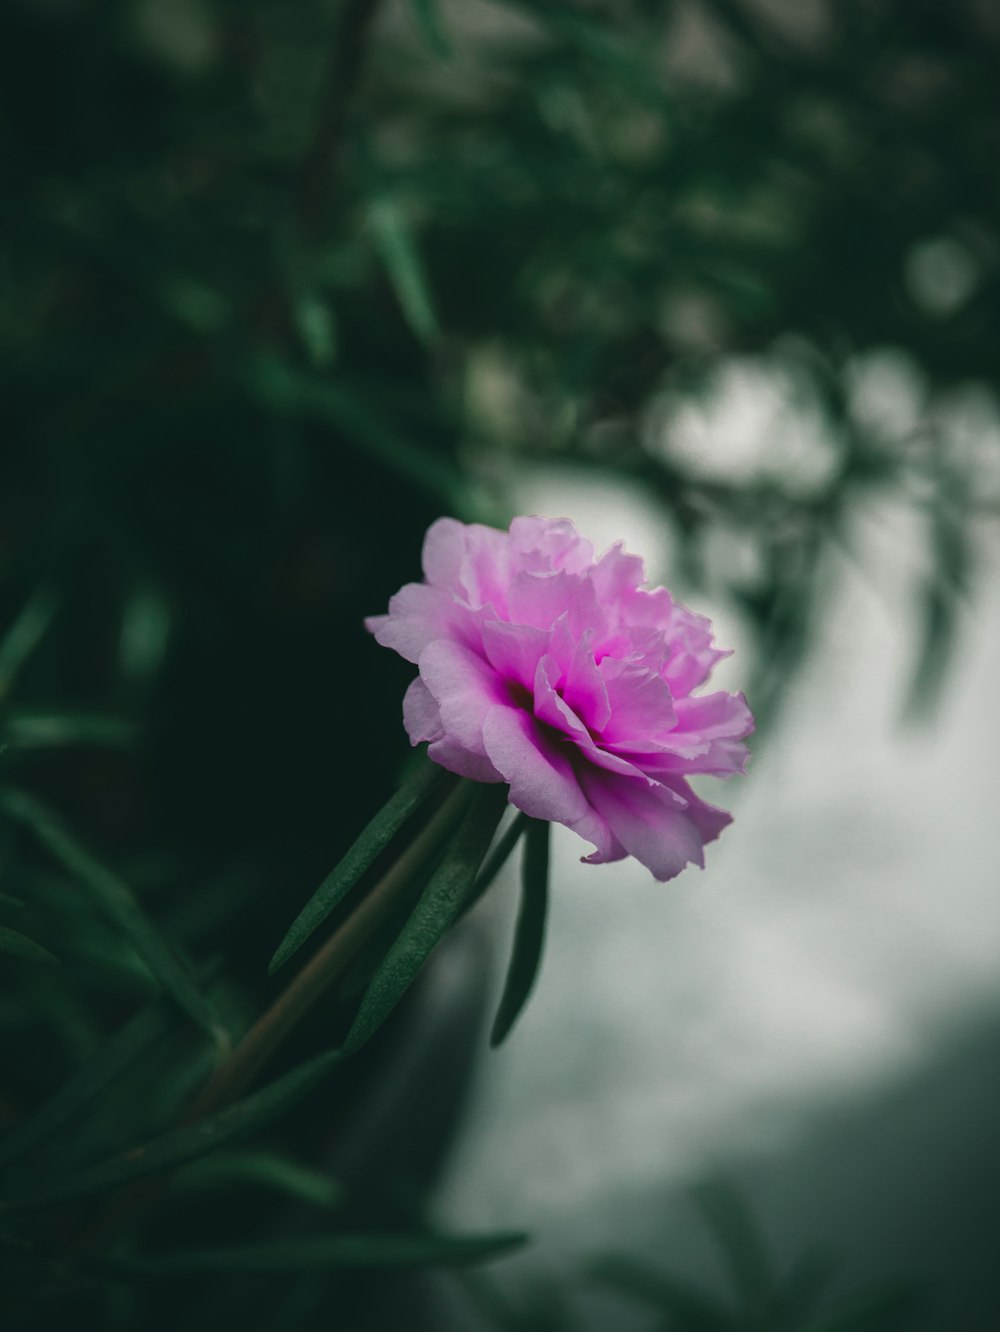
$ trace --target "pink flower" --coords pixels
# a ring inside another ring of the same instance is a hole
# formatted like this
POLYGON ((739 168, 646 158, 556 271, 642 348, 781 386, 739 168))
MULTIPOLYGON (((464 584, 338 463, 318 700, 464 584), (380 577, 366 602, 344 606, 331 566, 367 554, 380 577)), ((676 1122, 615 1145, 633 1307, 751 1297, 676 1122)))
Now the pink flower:
POLYGON ((563 823, 596 846, 587 862, 602 863, 634 855, 660 880, 671 879, 690 862, 704 865, 703 849, 732 819, 694 794, 686 778, 695 773, 723 776, 744 770, 753 718, 742 695, 723 692, 693 695, 725 652, 714 648, 709 621, 676 604, 666 589, 644 590, 644 563, 617 544, 600 557, 568 520, 520 516, 506 532, 444 518, 430 526, 423 547, 424 582, 405 585, 390 601, 388 613, 365 621, 378 641, 420 667, 403 703, 404 722, 412 744, 429 741, 429 756, 445 768, 476 781, 510 784, 509 802, 532 817, 563 823))

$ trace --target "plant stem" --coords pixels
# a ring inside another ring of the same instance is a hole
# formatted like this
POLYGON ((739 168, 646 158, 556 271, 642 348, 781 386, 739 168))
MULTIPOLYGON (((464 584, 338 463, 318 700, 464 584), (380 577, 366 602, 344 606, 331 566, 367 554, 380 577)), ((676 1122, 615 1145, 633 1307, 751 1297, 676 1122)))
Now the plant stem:
POLYGON ((411 885, 418 870, 453 827, 469 801, 472 788, 462 783, 451 793, 414 840, 355 909, 306 964, 237 1045, 229 1059, 217 1069, 190 1110, 186 1120, 193 1122, 233 1101, 259 1073, 294 1028, 335 980, 341 977, 354 958, 391 913, 396 904, 411 885))
MULTIPOLYGON (((454 788, 416 836, 356 908, 304 966, 246 1034, 223 1064, 218 1066, 181 1121, 185 1126, 197 1122, 234 1101, 262 1070, 309 1010, 341 975, 409 891, 434 852, 453 831, 472 798, 474 787, 464 782, 454 788)), ((157 1196, 166 1183, 166 1178, 139 1181, 114 1200, 66 1250, 64 1258, 78 1258, 99 1246, 118 1230, 123 1222, 157 1196)))

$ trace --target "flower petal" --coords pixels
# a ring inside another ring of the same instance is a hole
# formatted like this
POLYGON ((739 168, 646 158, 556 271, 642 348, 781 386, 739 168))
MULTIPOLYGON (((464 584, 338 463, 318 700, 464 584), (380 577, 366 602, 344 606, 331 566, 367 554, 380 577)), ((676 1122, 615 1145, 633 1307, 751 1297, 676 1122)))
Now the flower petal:
POLYGON ((487 756, 511 787, 511 803, 530 816, 572 825, 588 815, 588 803, 565 750, 550 743, 538 723, 527 714, 511 707, 502 705, 490 708, 483 725, 483 735, 487 756))
POLYGON ((469 779, 486 783, 498 783, 504 780, 487 757, 468 750, 449 737, 445 737, 430 744, 427 751, 430 758, 444 768, 469 779))
POLYGON ((462 583, 462 570, 467 558, 466 535, 466 526, 455 519, 444 517, 431 524, 424 538, 422 553, 422 567, 428 584, 467 598, 467 590, 462 583))
POLYGON ((610 708, 610 718, 600 733, 602 741, 620 746, 629 741, 642 742, 669 732, 676 726, 676 715, 670 688, 660 675, 641 663, 622 662, 611 658, 604 658, 599 667, 607 692, 610 708))
POLYGON ((602 731, 610 719, 611 707, 604 679, 595 661, 593 653, 593 631, 587 630, 577 644, 567 670, 562 693, 565 701, 593 733, 602 731))
POLYGON ((679 805, 685 802, 677 793, 662 786, 655 786, 589 769, 580 776, 586 792, 595 809, 604 817, 615 837, 627 851, 651 870, 655 878, 664 882, 674 877, 689 863, 704 865, 703 844, 697 825, 679 805))
POLYGON ((439 706, 419 676, 413 680, 408 688, 403 701, 403 711, 404 725, 412 745, 427 741, 435 741, 441 738, 444 733, 439 706))
POLYGON ((502 682, 490 665, 475 653, 460 644, 440 639, 428 645, 421 655, 419 665, 421 678, 439 706, 444 732, 473 754, 486 755, 483 743, 483 721, 492 707, 507 700, 502 682))
POLYGON ((536 572, 566 571, 573 573, 591 568, 594 556, 594 545, 579 533, 573 523, 567 519, 553 519, 536 516, 514 518, 510 525, 510 538, 518 569, 536 572))
POLYGON ((515 682, 530 691, 533 687, 537 664, 549 645, 549 635, 543 631, 524 625, 514 625, 497 620, 483 622, 481 629, 482 642, 485 655, 498 674, 505 680, 515 682))
POLYGON ((673 777, 665 780, 664 784, 687 801, 686 816, 696 828, 704 844, 717 839, 723 829, 732 822, 732 815, 714 806, 697 796, 688 783, 680 778, 673 777))
POLYGON ((447 591, 421 584, 410 583, 406 585, 390 599, 388 615, 370 617, 365 624, 378 643, 394 650, 406 660, 417 663, 426 646, 436 639, 453 639, 463 643, 469 640, 471 631, 468 614, 447 591))
POLYGON ((536 718, 568 736, 591 743, 589 733, 583 723, 555 690, 562 673, 553 657, 545 656, 538 661, 533 686, 534 714, 536 718))
POLYGON ((520 572, 512 579, 508 597, 509 616, 513 622, 550 631, 561 616, 566 615, 567 626, 574 638, 579 638, 587 628, 603 625, 606 619, 598 604, 592 583, 582 575, 559 572, 547 574, 520 572))

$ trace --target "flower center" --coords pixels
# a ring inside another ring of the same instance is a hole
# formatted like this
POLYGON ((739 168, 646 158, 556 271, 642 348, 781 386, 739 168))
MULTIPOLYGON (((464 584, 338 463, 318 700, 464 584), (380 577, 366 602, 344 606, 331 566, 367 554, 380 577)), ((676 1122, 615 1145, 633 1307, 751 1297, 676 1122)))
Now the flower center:
POLYGON ((518 681, 506 680, 505 684, 509 699, 513 706, 533 714, 534 706, 534 697, 532 691, 518 681))

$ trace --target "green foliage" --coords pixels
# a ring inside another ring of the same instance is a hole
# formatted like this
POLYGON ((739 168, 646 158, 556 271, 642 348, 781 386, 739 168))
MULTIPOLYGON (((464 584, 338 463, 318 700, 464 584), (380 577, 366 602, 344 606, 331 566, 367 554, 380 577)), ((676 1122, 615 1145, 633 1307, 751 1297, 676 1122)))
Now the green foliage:
POLYGON ((270 963, 269 972, 273 973, 289 959, 327 918, 404 826, 445 783, 444 771, 424 757, 398 792, 371 820, 348 851, 322 883, 296 918, 270 963))
POLYGON ((357 1015, 344 1043, 345 1053, 357 1051, 370 1039, 392 1011, 416 977, 432 951, 459 916, 472 891, 506 803, 506 790, 502 787, 487 785, 479 788, 471 800, 469 810, 403 927, 380 963, 366 991, 357 1015))
POLYGON ((540 965, 544 941, 548 894, 550 825, 544 821, 530 820, 525 831, 522 870, 522 893, 509 968, 500 1002, 491 1033, 491 1045, 496 1047, 506 1039, 530 994, 540 965))
POLYGON ((0 953, 12 957, 36 962, 57 963, 58 959, 40 944, 17 931, 0 925, 0 953))
POLYGON ((8 816, 29 827, 52 857, 67 870, 90 895, 95 906, 118 931, 181 1008, 221 1047, 229 1042, 218 1014, 199 986, 191 970, 144 912, 127 884, 103 865, 71 835, 41 803, 19 791, 8 789, 0 791, 0 807, 8 816))
POLYGON ((51 1135, 87 1111, 113 1081, 165 1031, 167 1025, 162 1004, 152 1003, 141 1010, 122 1028, 104 1041, 99 1048, 55 1094, 18 1128, 9 1131, 0 1141, 0 1166, 4 1166, 34 1150, 51 1135))
POLYGON ((173 1180, 174 1191, 196 1191, 243 1186, 257 1186, 320 1208, 334 1210, 345 1202, 345 1190, 335 1179, 272 1152, 262 1151, 224 1151, 213 1150, 212 1154, 183 1168, 173 1180))
POLYGON ((288 1112, 327 1077, 340 1058, 339 1052, 331 1052, 315 1058, 256 1093, 222 1111, 176 1129, 148 1143, 132 1147, 116 1157, 60 1179, 57 1183, 27 1198, 10 1200, 7 1205, 16 1208, 48 1207, 65 1200, 109 1191, 147 1176, 164 1172, 198 1159, 226 1145, 241 1141, 288 1112))
POLYGON ((830 1264, 813 1253, 803 1256, 783 1277, 776 1272, 764 1234, 741 1194, 729 1184, 713 1183, 702 1188, 696 1196, 700 1212, 728 1274, 734 1297, 723 1300, 711 1289, 630 1257, 609 1255, 590 1264, 590 1278, 662 1317, 658 1325, 673 1332, 888 1332, 901 1326, 900 1319, 914 1311, 914 1290, 902 1286, 865 1293, 832 1303, 826 1293, 832 1273, 830 1264))

